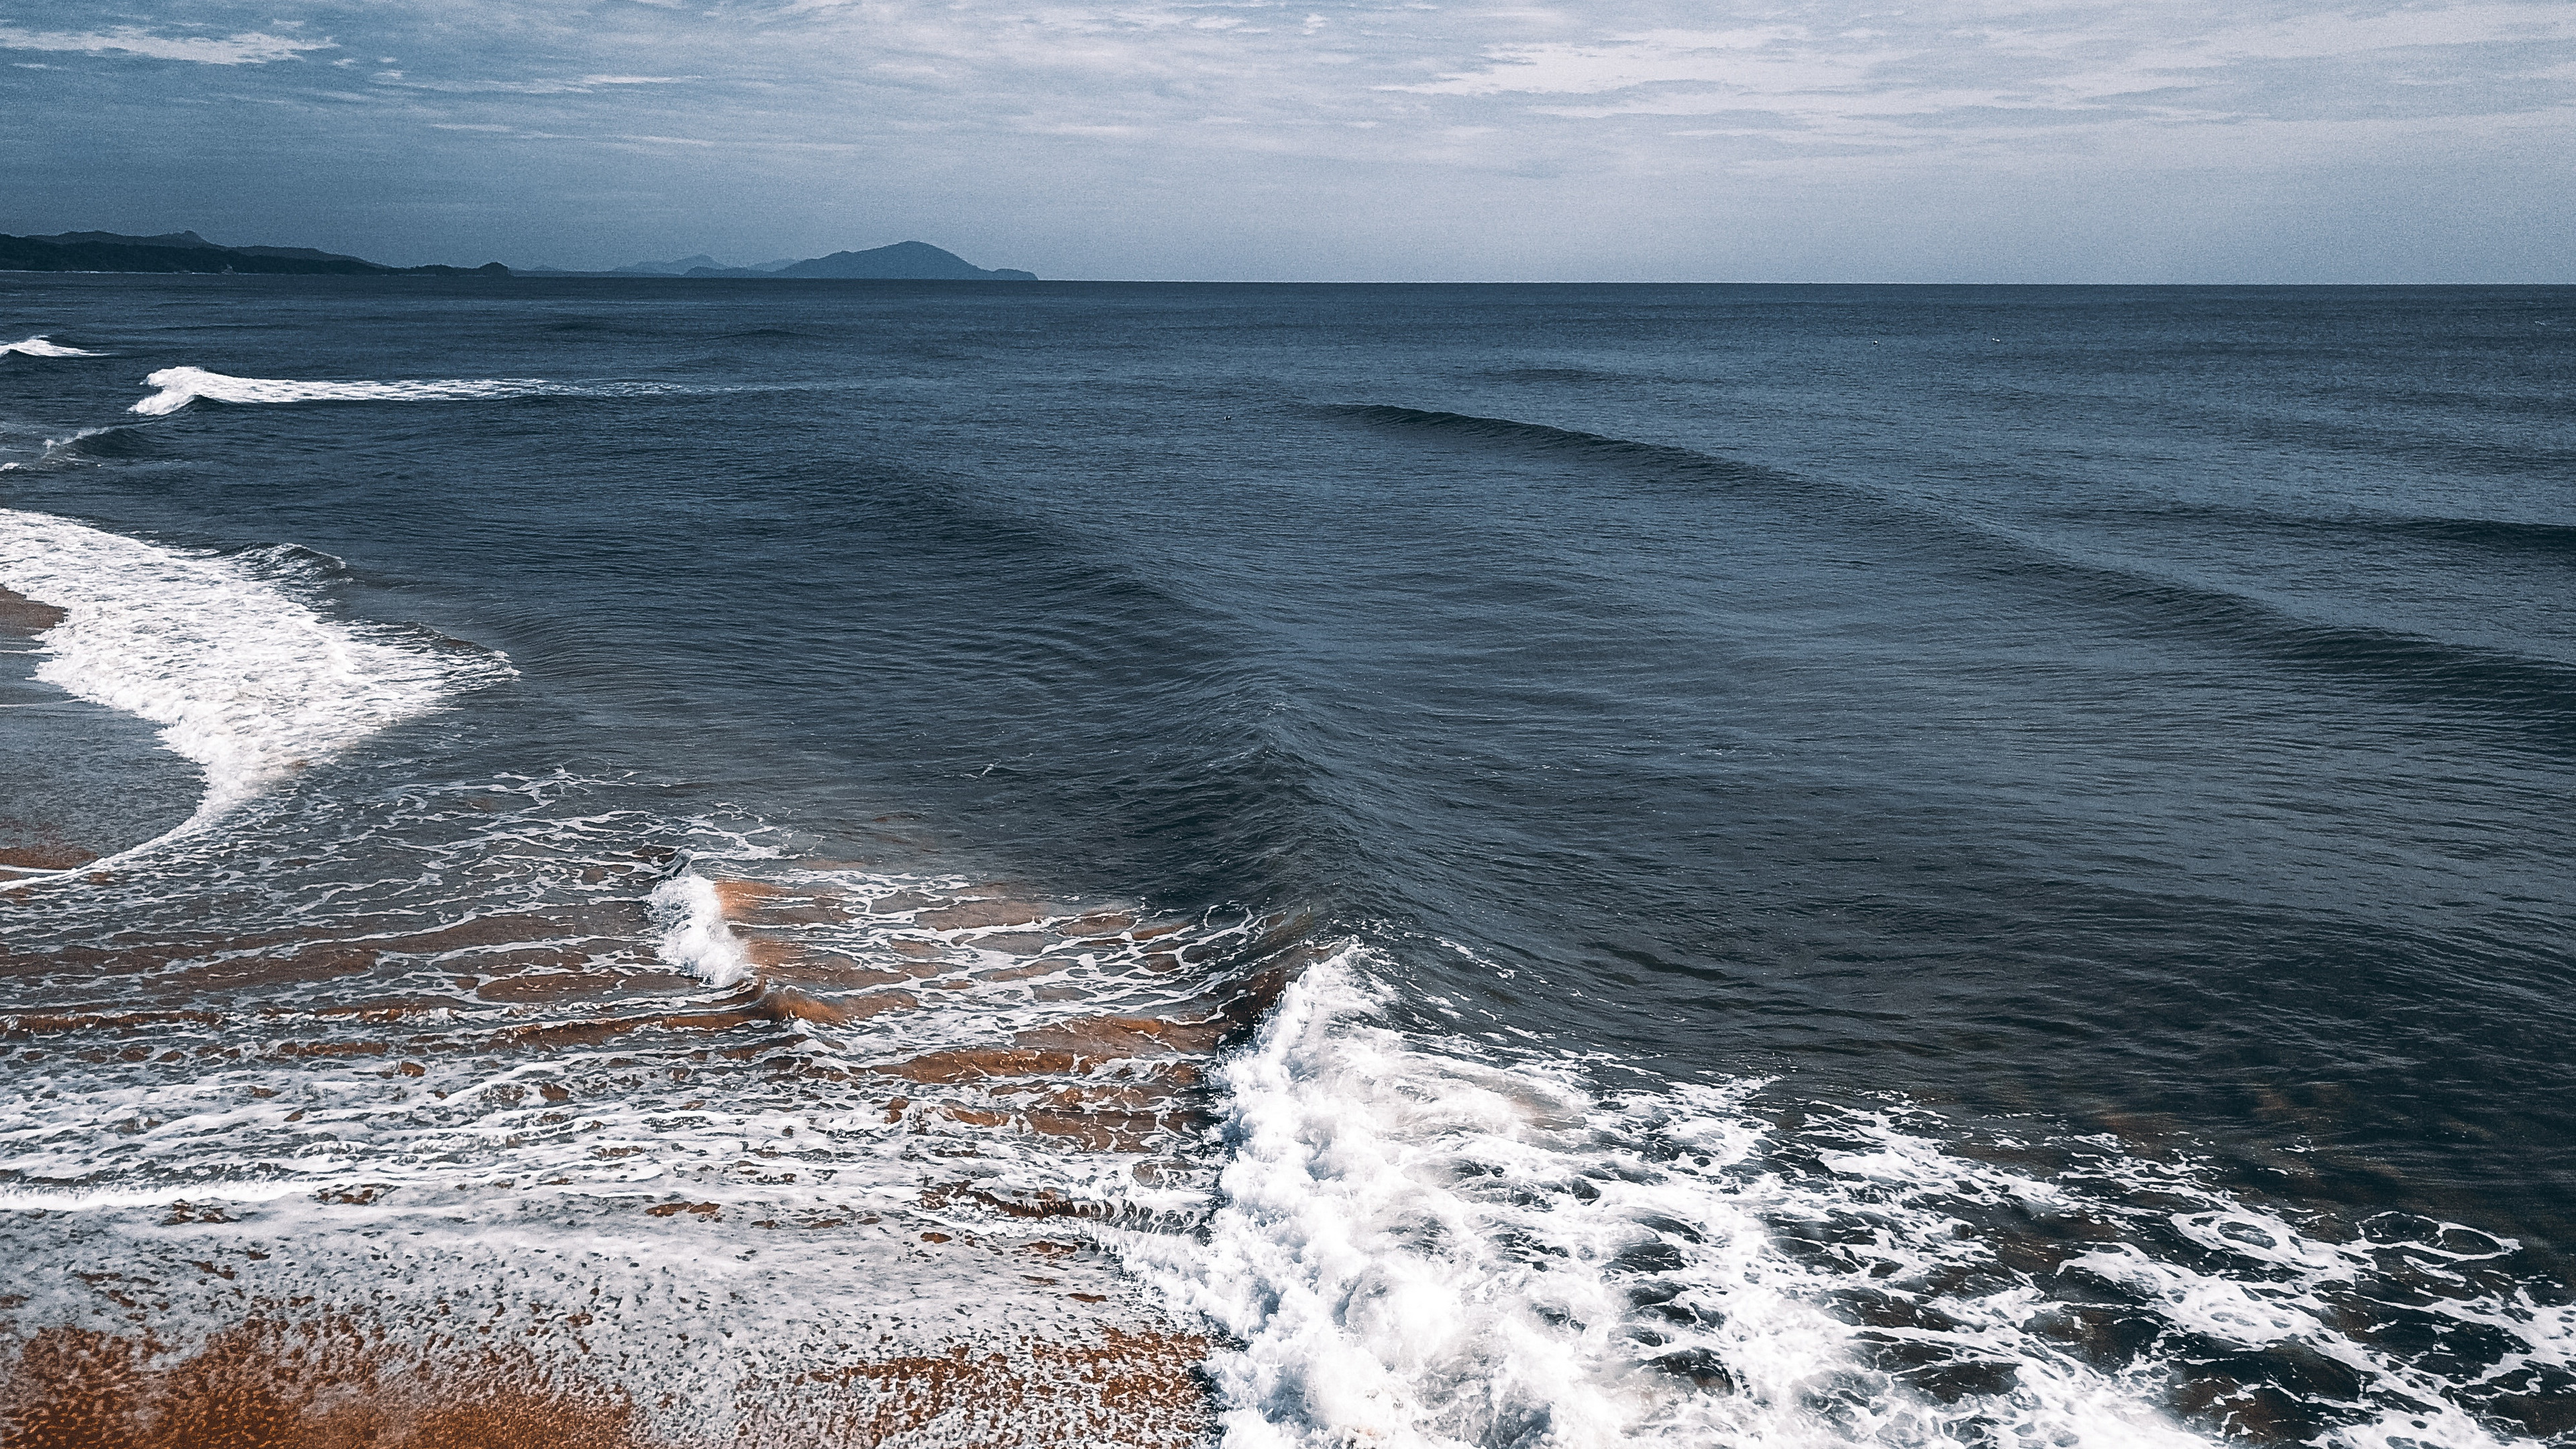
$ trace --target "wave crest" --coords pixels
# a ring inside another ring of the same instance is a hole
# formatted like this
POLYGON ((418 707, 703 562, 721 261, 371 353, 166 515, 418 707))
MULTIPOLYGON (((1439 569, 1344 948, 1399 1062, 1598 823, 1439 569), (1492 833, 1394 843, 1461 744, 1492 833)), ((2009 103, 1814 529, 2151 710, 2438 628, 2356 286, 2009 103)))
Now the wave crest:
POLYGON ((191 366, 163 369, 148 375, 144 382, 160 391, 132 406, 131 411, 148 416, 168 415, 200 399, 239 404, 267 404, 318 401, 416 401, 470 399, 522 395, 548 385, 531 379, 455 379, 420 381, 310 381, 234 377, 191 366))
POLYGON ((235 377, 188 365, 159 370, 146 376, 145 384, 159 390, 131 407, 132 413, 164 417, 201 400, 232 404, 282 404, 336 401, 457 401, 543 396, 568 397, 642 396, 691 391, 674 385, 632 382, 576 384, 521 378, 323 381, 235 377))
POLYGON ((101 357, 109 354, 52 343, 46 335, 37 335, 14 343, 0 344, 0 356, 13 355, 50 358, 83 357, 101 357))

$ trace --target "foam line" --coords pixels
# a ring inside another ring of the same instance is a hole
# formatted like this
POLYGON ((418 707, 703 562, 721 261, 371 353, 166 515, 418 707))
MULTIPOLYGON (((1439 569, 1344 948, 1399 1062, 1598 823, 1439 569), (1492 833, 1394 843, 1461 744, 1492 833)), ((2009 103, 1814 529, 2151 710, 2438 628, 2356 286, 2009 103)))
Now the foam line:
POLYGON ((186 1202, 226 1201, 240 1203, 266 1203, 312 1191, 315 1182, 302 1180, 215 1181, 164 1184, 145 1188, 53 1189, 14 1187, 0 1190, 0 1210, 40 1212, 82 1212, 186 1202))

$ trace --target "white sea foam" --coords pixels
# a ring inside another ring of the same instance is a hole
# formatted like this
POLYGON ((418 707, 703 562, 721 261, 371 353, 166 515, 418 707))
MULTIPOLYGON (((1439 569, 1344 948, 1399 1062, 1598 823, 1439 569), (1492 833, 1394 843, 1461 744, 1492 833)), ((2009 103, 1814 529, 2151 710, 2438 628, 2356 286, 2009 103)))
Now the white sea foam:
MULTIPOLYGON (((1205 1315, 1238 1344, 1211 1359, 1231 1449, 1605 1448, 1618 1444, 1950 1444, 2181 1446, 2210 1442, 2161 1407, 2181 1364, 2152 1349, 2114 1368, 2080 1350, 2063 1309, 2098 1284, 2183 1342, 2216 1342, 2322 1356, 2350 1369, 2364 1401, 2327 1406, 2341 1425, 2319 1442, 2368 1449, 2413 1443, 2479 1449, 2504 1442, 2456 1402, 2465 1389, 2344 1331, 2378 1263, 2370 1243, 2326 1243, 2165 1172, 2143 1209, 1958 1155, 1908 1127, 1900 1114, 1844 1113, 1791 1164, 1777 1158, 1778 1130, 1747 1107, 1766 1085, 1752 1081, 1607 1095, 1587 1085, 1576 1063, 1489 1063, 1382 1024, 1365 953, 1348 951, 1294 983, 1249 1050, 1220 1071, 1230 1144, 1203 1252, 1172 1238, 1122 1237, 1129 1264, 1181 1308, 1205 1315), (2004 1267, 1991 1236, 1965 1220, 1988 1211, 2126 1221, 2137 1239, 2176 1229, 2222 1259, 2119 1243, 2037 1273, 2004 1267), (1911 1381, 1906 1364, 1956 1363, 1967 1377, 1936 1386, 1911 1381)), ((2516 1296, 2466 1294, 2428 1309, 2520 1344, 2504 1366, 2564 1362, 2576 1332, 2569 1313, 2516 1296)))
POLYGON ((648 905, 656 924, 662 928, 656 951, 666 963, 697 976, 718 987, 730 987, 751 975, 753 965, 742 943, 727 926, 713 882, 697 874, 685 872, 661 883, 650 895, 648 905))
POLYGON ((559 383, 541 379, 508 378, 371 381, 321 381, 235 377, 188 365, 154 371, 144 382, 159 391, 132 406, 131 412, 151 416, 169 415, 200 399, 236 404, 285 404, 324 401, 454 401, 536 396, 608 397, 654 395, 687 389, 653 383, 559 383))
POLYGON ((55 344, 42 334, 12 343, 0 344, 0 356, 15 355, 56 358, 63 357, 99 357, 107 354, 55 344))
POLYGON ((0 586, 67 611, 65 620, 44 634, 38 677, 81 698, 161 724, 164 745, 205 769, 206 792, 197 811, 175 834, 197 830, 291 774, 397 722, 419 715, 466 687, 508 675, 506 660, 485 652, 433 650, 405 639, 331 620, 263 575, 256 561, 163 547, 40 513, 0 509, 0 586))

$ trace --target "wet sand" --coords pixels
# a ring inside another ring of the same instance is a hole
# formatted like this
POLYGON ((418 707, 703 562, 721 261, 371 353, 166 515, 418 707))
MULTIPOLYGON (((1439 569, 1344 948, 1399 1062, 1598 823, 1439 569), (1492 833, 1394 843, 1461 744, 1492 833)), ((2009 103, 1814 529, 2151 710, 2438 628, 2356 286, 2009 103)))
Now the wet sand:
MULTIPOLYGON (((95 984, 84 1002, 0 1012, 0 1056, 35 1074, 69 1061, 156 1060, 253 1110, 295 1085, 216 1087, 243 1066, 356 1076, 392 1099, 487 1080, 455 1103, 562 1123, 626 1098, 638 1073, 684 1082, 739 1062, 822 1081, 832 1097, 955 1164, 872 1211, 764 1208, 736 1191, 705 1197, 665 1178, 558 1211, 545 1231, 544 1268, 461 1303, 455 1287, 531 1256, 463 1223, 474 1213, 507 1224, 527 1190, 573 1179, 489 1183, 437 1206, 427 1186, 357 1182, 279 1202, 168 1202, 123 1212, 122 1243, 103 1236, 97 1208, 18 1213, 76 1268, 53 1292, 0 1297, 0 1441, 33 1449, 357 1449, 760 1449, 936 1443, 1006 1449, 1092 1443, 1180 1449, 1210 1432, 1202 1337, 1169 1320, 1079 1230, 1104 1204, 977 1174, 991 1150, 1131 1162, 1137 1181, 1176 1169, 1171 1153, 1204 1128, 1204 1069, 1220 1044, 1252 1025, 1301 957, 1287 922, 1248 923, 1213 941, 1201 926, 972 888, 873 898, 810 883, 720 879, 714 893, 753 973, 716 993, 659 959, 644 898, 662 871, 642 861, 587 908, 504 910, 436 923, 399 915, 345 919, 329 929, 0 950, 0 983, 73 969, 95 984), (868 1059, 780 1055, 809 1032, 931 1012, 995 983, 1059 1004, 1054 1020, 931 1051, 868 1059), (722 1306, 747 1295, 793 1302, 803 1275, 821 1270, 866 1300, 813 1345, 725 1342, 759 1317, 722 1306), (1085 1009, 1098 961, 1124 962, 1105 979, 1173 982, 1179 1006, 1156 1016, 1085 1009), (673 1432, 669 1384, 722 1384, 718 1432, 673 1432), (302 991, 309 1004, 246 1029, 220 1004, 246 990, 265 1000, 302 991), (376 978, 418 980, 417 967, 443 974, 454 995, 383 993, 376 978), (678 1317, 644 1306, 672 1277, 701 1284, 678 1317), (373 1243, 407 1221, 427 1228, 380 1268, 373 1243), (606 1240, 629 1271, 576 1250, 606 1240), (893 933, 854 953, 854 927, 893 933)), ((603 1168, 655 1151, 650 1141, 592 1148, 603 1168)))
POLYGON ((63 609, 34 601, 0 586, 0 638, 32 638, 62 622, 67 615, 63 609))
POLYGON ((176 825, 193 808, 201 777, 195 769, 162 749, 152 725, 80 700, 32 678, 42 635, 66 619, 66 611, 0 587, 0 883, 77 866, 176 825))

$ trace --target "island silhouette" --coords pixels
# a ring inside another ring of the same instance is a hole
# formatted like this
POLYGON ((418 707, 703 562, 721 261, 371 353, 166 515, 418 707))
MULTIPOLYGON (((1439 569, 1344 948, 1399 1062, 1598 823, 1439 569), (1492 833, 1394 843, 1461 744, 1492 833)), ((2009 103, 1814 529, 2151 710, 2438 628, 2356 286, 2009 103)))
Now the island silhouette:
POLYGON ((917 240, 750 268, 725 268, 703 253, 668 263, 638 263, 608 271, 574 271, 551 268, 511 269, 496 261, 472 268, 437 265, 398 267, 310 248, 222 245, 191 230, 146 236, 90 231, 37 236, 0 235, 0 271, 308 275, 536 276, 1035 281, 1037 276, 1025 270, 980 268, 944 249, 917 240))
POLYGON ((683 275, 743 277, 761 276, 890 280, 961 280, 1036 281, 1035 274, 1018 269, 979 269, 953 253, 921 241, 906 241, 863 251, 841 251, 824 256, 761 269, 696 267, 683 275))

